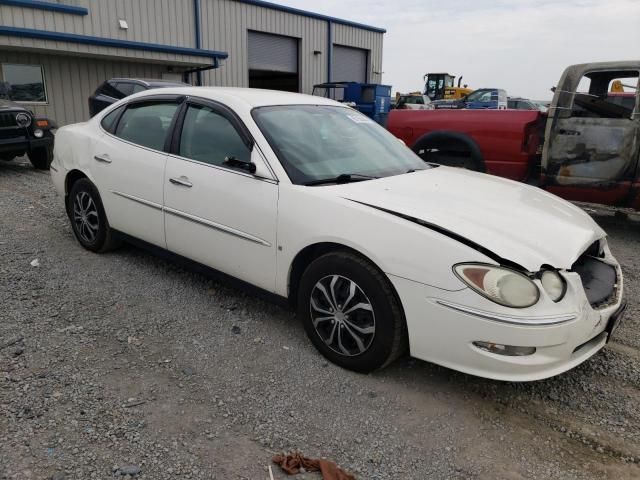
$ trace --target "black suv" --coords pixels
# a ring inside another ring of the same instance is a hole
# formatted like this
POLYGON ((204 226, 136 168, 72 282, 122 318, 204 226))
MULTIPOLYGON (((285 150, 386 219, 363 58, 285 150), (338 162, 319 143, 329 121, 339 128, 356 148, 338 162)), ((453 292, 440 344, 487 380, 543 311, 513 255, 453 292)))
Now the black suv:
POLYGON ((125 78, 115 78, 106 81, 100 85, 91 97, 89 97, 89 110, 92 117, 110 105, 121 99, 133 94, 150 89, 172 87, 182 87, 191 85, 185 83, 165 80, 152 80, 125 78))
POLYGON ((52 160, 54 138, 52 130, 57 128, 54 122, 44 117, 34 115, 31 111, 16 103, 0 98, 0 160, 9 161, 20 155, 27 154, 30 161, 35 168, 47 170, 52 160))

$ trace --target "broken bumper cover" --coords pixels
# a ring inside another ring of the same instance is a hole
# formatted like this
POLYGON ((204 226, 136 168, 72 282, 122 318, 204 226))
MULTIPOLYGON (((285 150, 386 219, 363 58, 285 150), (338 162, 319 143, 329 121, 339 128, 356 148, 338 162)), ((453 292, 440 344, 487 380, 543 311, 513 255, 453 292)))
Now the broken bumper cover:
POLYGON ((586 298, 579 275, 570 272, 565 275, 571 295, 567 295, 560 303, 549 308, 544 305, 521 309, 492 308, 490 303, 469 290, 447 291, 389 275, 402 301, 407 321, 411 356, 476 376, 506 381, 534 381, 554 376, 573 368, 597 353, 606 343, 618 324, 624 309, 622 276, 618 278, 616 297, 603 308, 594 309, 586 298), (506 355, 480 348, 477 342, 513 347, 535 349, 534 353, 519 355, 506 355))

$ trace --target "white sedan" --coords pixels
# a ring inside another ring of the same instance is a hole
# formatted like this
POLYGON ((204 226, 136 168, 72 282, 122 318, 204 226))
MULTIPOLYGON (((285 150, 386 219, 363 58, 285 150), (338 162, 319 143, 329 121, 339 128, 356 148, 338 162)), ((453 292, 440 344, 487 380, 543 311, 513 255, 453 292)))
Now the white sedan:
POLYGON ((85 123, 66 126, 58 130, 51 176, 64 204, 79 243, 90 251, 105 252, 123 239, 136 239, 185 257, 287 299, 294 306, 313 345, 334 364, 365 373, 384 366, 406 352, 418 358, 478 376, 515 381, 540 379, 564 372, 596 354, 607 342, 624 311, 623 282, 619 265, 609 251, 605 233, 580 209, 539 189, 487 175, 425 163, 388 132, 351 108, 317 97, 263 90, 189 87, 145 92, 126 98, 85 123))

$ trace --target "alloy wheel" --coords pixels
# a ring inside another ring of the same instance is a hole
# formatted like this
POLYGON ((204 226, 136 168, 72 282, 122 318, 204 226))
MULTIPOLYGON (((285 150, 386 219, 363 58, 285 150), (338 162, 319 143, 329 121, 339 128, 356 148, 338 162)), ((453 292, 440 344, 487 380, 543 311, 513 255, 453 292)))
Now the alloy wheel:
POLYGON ((92 244, 96 239, 99 228, 99 217, 96 205, 90 194, 84 191, 79 191, 74 199, 73 210, 73 217, 77 232, 83 241, 92 244))
POLYGON ((330 349, 343 356, 357 356, 367 351, 373 341, 375 334, 375 315, 372 304, 361 288, 353 281, 343 276, 337 275, 328 275, 319 280, 312 289, 310 299, 310 312, 313 325, 317 334, 330 349))

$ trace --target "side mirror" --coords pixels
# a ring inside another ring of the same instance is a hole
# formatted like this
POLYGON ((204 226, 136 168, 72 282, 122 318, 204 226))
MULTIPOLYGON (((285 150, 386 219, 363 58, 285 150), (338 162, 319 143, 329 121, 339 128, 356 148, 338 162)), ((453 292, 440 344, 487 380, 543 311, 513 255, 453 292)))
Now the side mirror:
POLYGON ((241 160, 233 156, 226 156, 224 162, 224 164, 229 167, 246 171, 251 174, 255 174, 257 169, 255 163, 249 161, 241 160))

